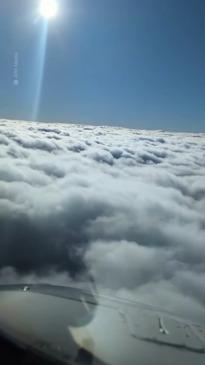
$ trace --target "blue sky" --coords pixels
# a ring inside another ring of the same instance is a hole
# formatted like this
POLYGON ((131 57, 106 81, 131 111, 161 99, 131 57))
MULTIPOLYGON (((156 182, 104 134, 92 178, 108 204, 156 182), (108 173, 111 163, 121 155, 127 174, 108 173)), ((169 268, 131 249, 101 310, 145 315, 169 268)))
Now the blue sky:
POLYGON ((35 104, 39 104, 35 117, 40 121, 76 121, 86 123, 107 124, 138 128, 193 131, 205 131, 205 0, 59 0, 60 11, 58 17, 48 24, 47 38, 45 38, 45 20, 38 18, 38 0, 8 0, 0 5, 0 38, 1 46, 0 69, 1 82, 0 87, 0 117, 33 120, 35 104), (43 69, 43 54, 46 55, 43 69), (39 103, 35 102, 39 92, 39 103), (42 84, 39 83, 42 74, 42 84))

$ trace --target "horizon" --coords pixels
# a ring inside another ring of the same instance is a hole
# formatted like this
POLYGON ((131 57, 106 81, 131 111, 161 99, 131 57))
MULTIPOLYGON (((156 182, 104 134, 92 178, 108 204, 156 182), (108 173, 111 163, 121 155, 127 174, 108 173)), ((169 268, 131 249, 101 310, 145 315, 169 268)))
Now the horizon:
POLYGON ((84 126, 112 128, 120 129, 137 130, 145 132, 162 132, 167 133, 165 132, 176 134, 200 134, 205 135, 205 131, 189 130, 177 130, 158 128, 158 129, 131 127, 121 124, 109 124, 109 122, 100 124, 97 123, 97 121, 89 121, 85 122, 77 121, 57 121, 37 120, 16 119, 0 117, 0 123, 3 121, 14 122, 37 123, 48 124, 52 124, 75 125, 84 126))

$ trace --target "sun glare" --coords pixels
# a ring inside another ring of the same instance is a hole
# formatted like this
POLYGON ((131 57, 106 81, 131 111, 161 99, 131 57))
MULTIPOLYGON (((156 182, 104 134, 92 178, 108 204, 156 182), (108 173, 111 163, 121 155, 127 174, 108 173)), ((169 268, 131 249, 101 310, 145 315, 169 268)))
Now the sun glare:
POLYGON ((56 16, 58 12, 58 2, 55 0, 41 0, 39 9, 40 15, 46 19, 50 19, 56 17, 56 16))

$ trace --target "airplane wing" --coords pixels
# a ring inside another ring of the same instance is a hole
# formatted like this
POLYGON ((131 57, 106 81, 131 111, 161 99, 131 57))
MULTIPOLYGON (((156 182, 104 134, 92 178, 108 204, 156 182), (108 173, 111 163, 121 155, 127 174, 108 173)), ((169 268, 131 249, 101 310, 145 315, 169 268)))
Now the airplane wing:
POLYGON ((86 365, 90 364, 125 365, 171 365, 175 364, 198 365, 205 365, 205 328, 199 325, 147 305, 117 298, 103 296, 93 292, 76 288, 37 284, 31 285, 19 285, 0 286, 0 356, 7 356, 9 364, 13 355, 14 364, 47 364, 51 363, 58 364, 78 364, 86 365))

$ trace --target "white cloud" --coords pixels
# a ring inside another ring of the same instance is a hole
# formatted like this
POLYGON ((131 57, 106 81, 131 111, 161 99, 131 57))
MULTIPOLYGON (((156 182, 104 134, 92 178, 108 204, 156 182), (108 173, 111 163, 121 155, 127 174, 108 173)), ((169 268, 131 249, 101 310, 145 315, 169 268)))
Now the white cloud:
POLYGON ((203 286, 205 271, 205 134, 168 133, 160 131, 139 131, 120 128, 87 126, 67 124, 52 124, 24 122, 14 122, 2 120, 0 124, 0 259, 1 281, 44 280, 65 284, 75 277, 85 278, 88 273, 92 274, 97 286, 113 292, 135 296, 167 307, 182 312, 183 302, 186 314, 201 315, 205 301, 203 286))

